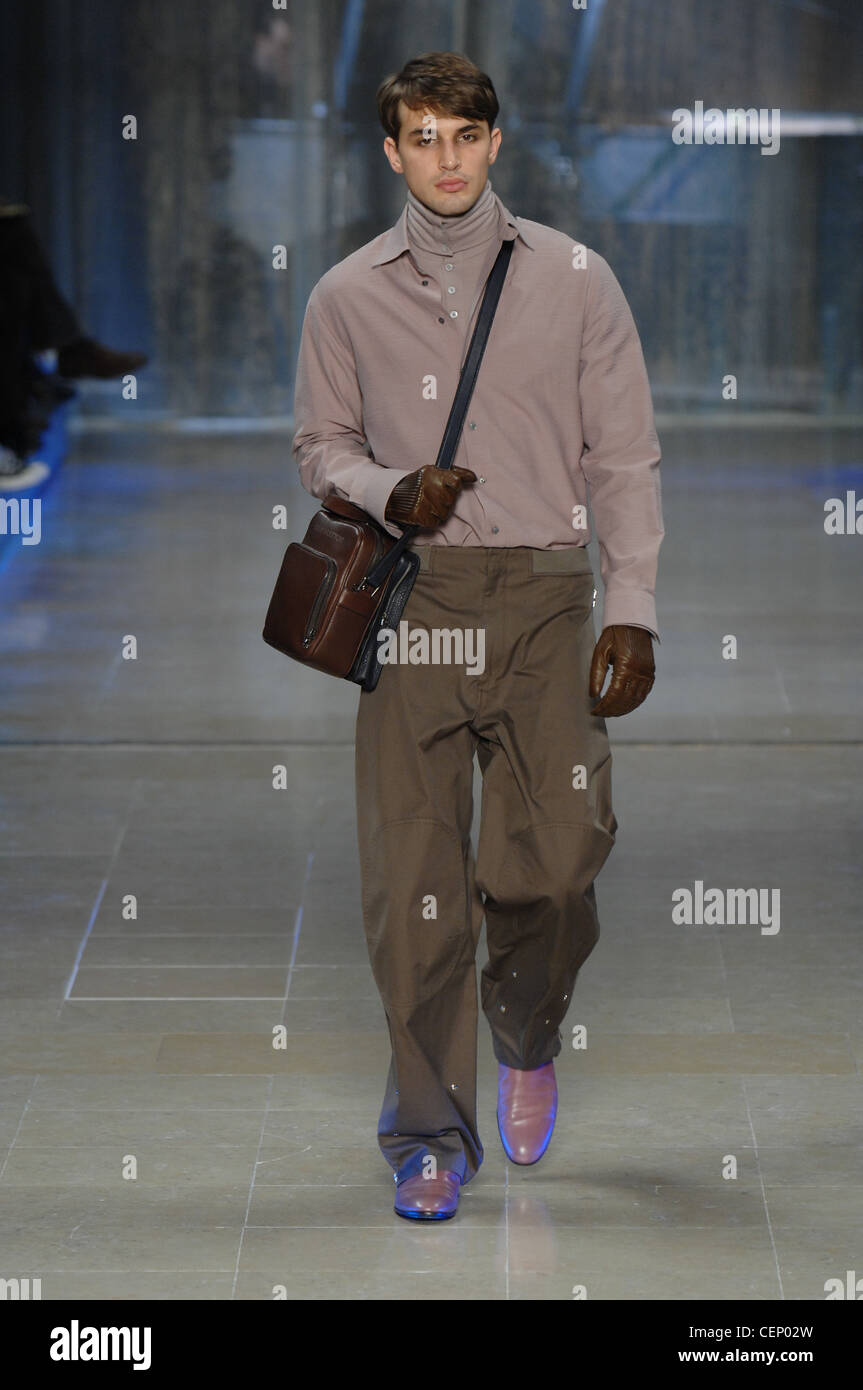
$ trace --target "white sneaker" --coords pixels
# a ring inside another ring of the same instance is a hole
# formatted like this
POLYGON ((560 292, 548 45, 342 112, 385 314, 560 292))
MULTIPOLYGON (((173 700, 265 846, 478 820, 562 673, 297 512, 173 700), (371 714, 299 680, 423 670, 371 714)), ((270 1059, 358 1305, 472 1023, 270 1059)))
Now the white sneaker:
POLYGON ((0 494, 12 492, 25 491, 42 483, 50 474, 51 470, 47 464, 36 460, 21 465, 14 454, 4 448, 0 453, 0 494))
POLYGON ((49 477, 50 469, 47 463, 28 463, 16 473, 0 473, 0 492, 26 492, 30 488, 34 488, 49 477))

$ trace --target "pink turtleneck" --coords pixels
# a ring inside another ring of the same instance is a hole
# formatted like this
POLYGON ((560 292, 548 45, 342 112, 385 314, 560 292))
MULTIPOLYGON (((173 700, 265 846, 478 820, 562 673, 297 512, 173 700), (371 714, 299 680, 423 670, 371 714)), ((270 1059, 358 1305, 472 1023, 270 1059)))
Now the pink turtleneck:
POLYGON ((488 179, 473 207, 463 214, 443 215, 428 209, 409 189, 407 193, 406 231, 411 251, 420 269, 440 282, 443 305, 464 340, 484 285, 507 229, 507 216, 488 179))

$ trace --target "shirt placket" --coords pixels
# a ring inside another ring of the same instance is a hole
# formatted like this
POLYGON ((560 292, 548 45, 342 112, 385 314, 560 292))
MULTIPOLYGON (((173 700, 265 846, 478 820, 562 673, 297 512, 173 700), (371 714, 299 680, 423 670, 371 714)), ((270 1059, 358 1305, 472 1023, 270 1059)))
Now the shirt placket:
MULTIPOLYGON (((460 362, 464 358, 468 344, 468 331, 474 308, 478 307, 486 277, 481 275, 481 283, 477 291, 474 304, 468 304, 464 280, 459 272, 460 264, 458 255, 447 242, 440 245, 438 277, 440 288, 442 309, 449 323, 457 329, 460 342, 460 362)), ((479 473, 472 460, 471 441, 479 423, 470 416, 470 409, 460 441, 466 466, 477 474, 477 482, 471 485, 471 493, 482 515, 481 530, 497 536, 500 528, 495 524, 489 526, 480 491, 487 483, 486 475, 479 473)), ((418 266, 421 274, 429 278, 430 272, 418 266)))
MULTIPOLYGON (((481 300, 487 276, 481 272, 473 305, 469 305, 464 291, 464 281, 459 275, 457 256, 445 244, 441 249, 446 254, 441 266, 441 276, 442 298, 452 299, 453 307, 450 313, 451 321, 461 323, 462 358, 466 352, 471 319, 481 300)), ((482 530, 493 535, 499 534, 499 525, 493 524, 489 525, 481 491, 487 484, 486 476, 475 467, 471 446, 478 428, 478 421, 471 417, 470 406, 461 439, 467 467, 477 474, 477 482, 471 485, 471 495, 475 500, 482 514, 482 530)))

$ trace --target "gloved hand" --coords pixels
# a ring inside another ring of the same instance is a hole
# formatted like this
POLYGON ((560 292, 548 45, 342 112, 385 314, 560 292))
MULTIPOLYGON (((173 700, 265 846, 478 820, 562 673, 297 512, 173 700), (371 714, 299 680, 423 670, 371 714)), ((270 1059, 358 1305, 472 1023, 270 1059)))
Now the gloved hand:
POLYGON ((450 514, 463 483, 474 483, 477 475, 468 469, 456 467, 444 469, 431 465, 426 465, 402 478, 396 485, 387 500, 384 516, 386 520, 403 526, 414 525, 427 528, 434 528, 446 520, 450 514))
POLYGON ((591 712, 594 716, 609 717, 625 715, 639 706, 646 698, 654 684, 655 668, 651 634, 646 629, 630 625, 613 625, 604 629, 596 644, 591 664, 589 690, 591 698, 599 696, 610 663, 613 667, 613 675, 605 694, 591 712))

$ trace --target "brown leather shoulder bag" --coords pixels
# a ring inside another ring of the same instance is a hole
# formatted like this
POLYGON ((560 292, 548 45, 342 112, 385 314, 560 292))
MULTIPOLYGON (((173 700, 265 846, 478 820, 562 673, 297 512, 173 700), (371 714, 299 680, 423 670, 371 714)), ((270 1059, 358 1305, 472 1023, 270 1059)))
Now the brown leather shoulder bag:
MULTIPOLYGON (((396 628, 416 578, 420 558, 407 545, 420 528, 407 526, 397 541, 365 511, 333 492, 311 519, 302 542, 293 542, 287 547, 265 620, 262 640, 288 656, 322 672, 359 683, 364 690, 374 690, 382 673, 377 636, 381 628, 396 628)), ((451 467, 513 249, 513 242, 505 239, 492 268, 435 464, 439 468, 451 467)))

